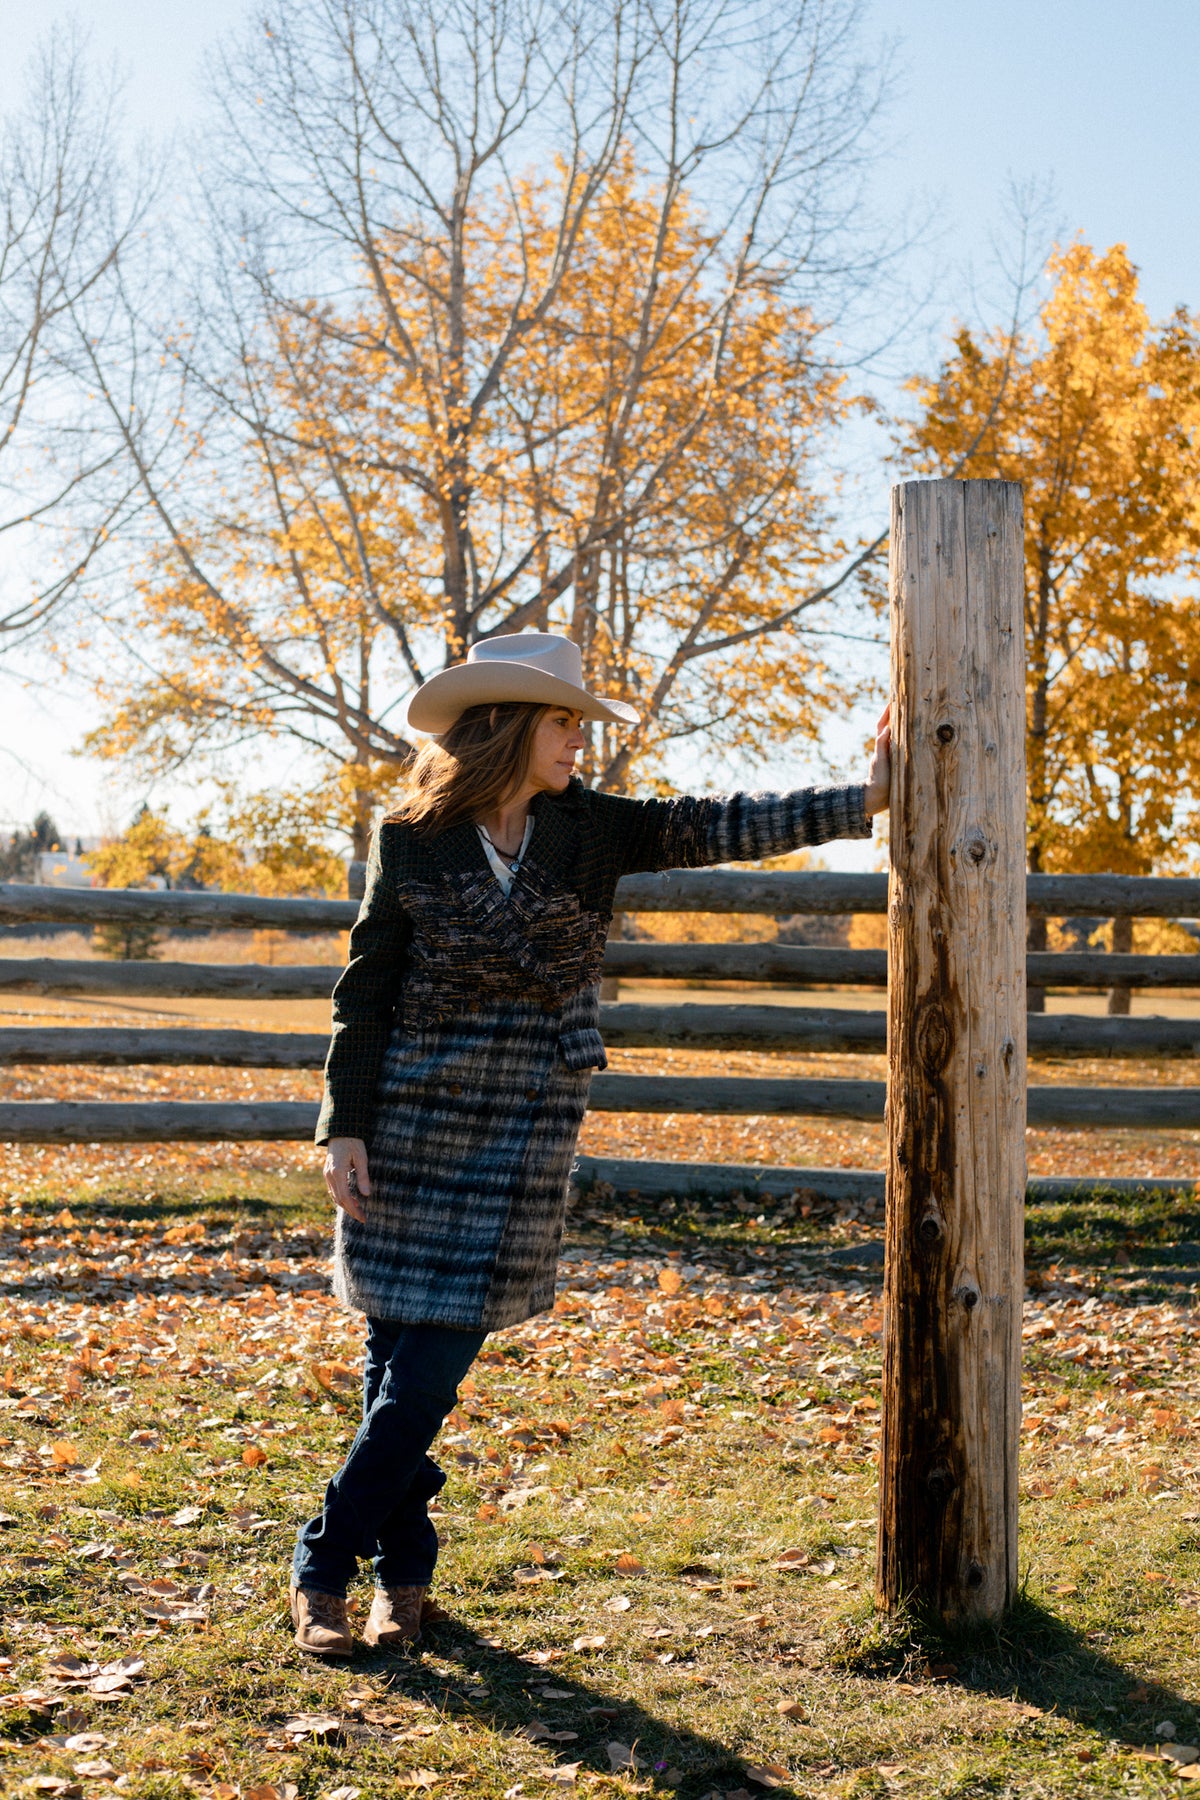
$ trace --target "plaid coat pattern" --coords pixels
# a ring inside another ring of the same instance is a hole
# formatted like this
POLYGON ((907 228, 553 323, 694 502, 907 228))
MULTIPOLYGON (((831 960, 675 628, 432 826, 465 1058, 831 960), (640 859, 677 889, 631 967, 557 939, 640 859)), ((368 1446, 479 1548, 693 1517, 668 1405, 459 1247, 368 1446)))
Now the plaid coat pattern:
POLYGON ((334 989, 332 1033, 317 1141, 360 1136, 367 1144, 372 1187, 365 1225, 338 1211, 333 1288, 342 1301, 374 1317, 493 1331, 552 1307, 567 1184, 593 1069, 607 1066, 599 1025, 599 979, 616 884, 623 874, 755 859, 840 837, 871 837, 863 786, 644 802, 592 792, 574 780, 564 794, 536 796, 532 839, 507 899, 491 870, 475 827, 468 820, 432 838, 420 838, 408 825, 385 821, 375 835, 347 966, 334 989))

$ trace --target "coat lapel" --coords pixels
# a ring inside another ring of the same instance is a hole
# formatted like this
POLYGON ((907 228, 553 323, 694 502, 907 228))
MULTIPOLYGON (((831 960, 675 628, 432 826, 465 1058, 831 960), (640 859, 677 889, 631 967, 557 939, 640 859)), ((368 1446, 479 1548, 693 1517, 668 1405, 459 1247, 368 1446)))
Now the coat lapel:
POLYGON ((543 988, 557 985, 532 939, 533 931, 544 918, 548 900, 571 890, 570 875, 575 863, 579 839, 579 806, 570 788, 563 797, 540 794, 533 800, 534 830, 510 894, 506 897, 490 866, 474 822, 462 821, 430 840, 430 854, 457 901, 492 943, 500 945, 520 970, 543 988))

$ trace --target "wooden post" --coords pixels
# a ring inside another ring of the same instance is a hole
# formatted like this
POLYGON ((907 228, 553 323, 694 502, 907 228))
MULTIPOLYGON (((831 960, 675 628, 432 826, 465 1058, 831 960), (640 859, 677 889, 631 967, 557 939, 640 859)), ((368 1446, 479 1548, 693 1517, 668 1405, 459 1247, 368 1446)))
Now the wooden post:
POLYGON ((887 1230, 877 1600, 889 1609, 912 1601, 955 1623, 998 1620, 1013 1596, 1017 1574, 1017 1489, 1025 1172, 1026 1004, 1025 979, 1025 710, 1021 488, 998 479, 901 483, 892 492, 891 577, 893 779, 890 809, 887 1230))

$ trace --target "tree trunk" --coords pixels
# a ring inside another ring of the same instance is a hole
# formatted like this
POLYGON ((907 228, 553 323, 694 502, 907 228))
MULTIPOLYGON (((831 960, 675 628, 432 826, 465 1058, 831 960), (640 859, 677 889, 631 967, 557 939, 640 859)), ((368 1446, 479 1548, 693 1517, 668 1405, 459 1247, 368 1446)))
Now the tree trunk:
MULTIPOLYGON (((1026 940, 1027 951, 1046 952, 1048 944, 1048 921, 1044 915, 1035 913, 1028 917, 1026 940)), ((1044 986, 1029 985, 1027 992, 1027 1012, 1045 1013, 1046 1008, 1046 990, 1044 986)))
POLYGON ((877 1598, 890 1609, 915 1600, 950 1621, 998 1620, 1015 1592, 1023 1205, 1025 1188, 1025 747, 1021 489, 1004 481, 906 482, 893 490, 891 591, 893 772, 889 922, 888 1204, 884 1302, 883 1418, 877 1598))
MULTIPOLYGON (((620 977, 616 975, 606 975, 601 978, 600 991, 601 1002, 617 1002, 620 997, 620 977)), ((613 913, 608 932, 608 940, 619 940, 623 935, 624 913, 618 910, 613 913)))
MULTIPOLYGON (((1131 953, 1133 946, 1133 916, 1120 914, 1113 917, 1111 953, 1131 953)), ((1128 984, 1117 983, 1109 990, 1107 1008, 1108 1015, 1126 1016, 1130 1015, 1131 990, 1128 984)))

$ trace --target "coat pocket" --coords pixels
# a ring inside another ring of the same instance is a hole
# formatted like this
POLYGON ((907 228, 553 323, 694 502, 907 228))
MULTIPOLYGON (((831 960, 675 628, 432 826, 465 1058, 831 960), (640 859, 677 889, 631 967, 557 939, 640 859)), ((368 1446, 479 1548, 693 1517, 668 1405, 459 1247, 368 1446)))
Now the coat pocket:
POLYGON ((606 1069, 608 1065, 604 1044, 599 1030, 594 1027, 582 1027, 563 1031, 559 1038, 559 1046, 566 1066, 573 1071, 581 1071, 591 1068, 606 1069))

